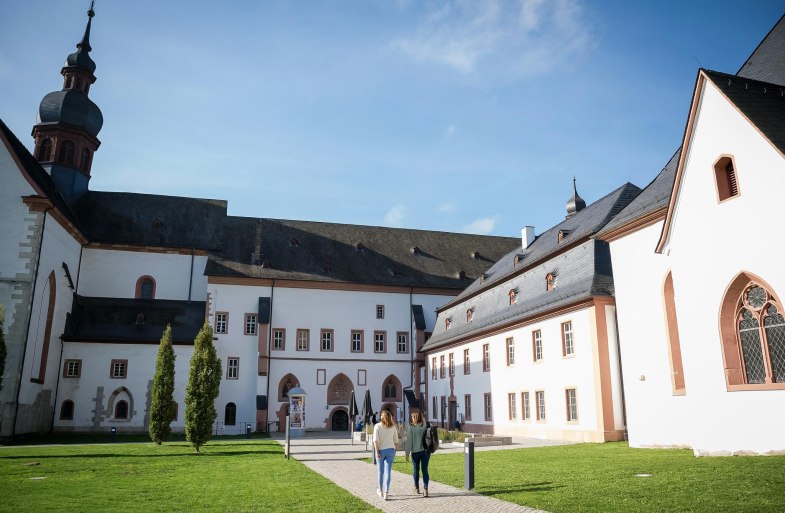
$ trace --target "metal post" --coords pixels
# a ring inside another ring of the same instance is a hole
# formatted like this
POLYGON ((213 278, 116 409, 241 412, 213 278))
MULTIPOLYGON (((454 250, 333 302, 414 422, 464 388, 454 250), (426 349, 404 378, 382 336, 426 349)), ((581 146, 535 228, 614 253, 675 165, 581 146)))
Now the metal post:
POLYGON ((475 485, 474 444, 473 438, 467 438, 464 443, 464 487, 466 490, 470 490, 474 489, 475 485))
POLYGON ((352 447, 353 445, 354 436, 353 438, 354 431, 354 422, 353 417, 350 417, 349 421, 350 423, 350 440, 352 447))
POLYGON ((251 430, 251 425, 250 423, 246 423, 246 438, 250 438, 251 430))
POLYGON ((290 416, 286 414, 285 420, 286 424, 285 429, 285 458, 288 460, 290 456, 290 416))
POLYGON ((116 435, 117 429, 116 427, 112 427, 111 429, 110 436, 110 441, 111 443, 115 443, 116 441, 116 435))

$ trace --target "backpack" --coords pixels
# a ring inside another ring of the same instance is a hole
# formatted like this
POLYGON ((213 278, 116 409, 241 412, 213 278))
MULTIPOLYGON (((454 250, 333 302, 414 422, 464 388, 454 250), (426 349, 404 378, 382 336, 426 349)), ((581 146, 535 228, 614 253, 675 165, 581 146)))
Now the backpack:
POLYGON ((437 428, 433 427, 429 422, 426 424, 426 428, 423 439, 423 445, 428 452, 432 454, 438 449, 439 445, 438 432, 437 428))

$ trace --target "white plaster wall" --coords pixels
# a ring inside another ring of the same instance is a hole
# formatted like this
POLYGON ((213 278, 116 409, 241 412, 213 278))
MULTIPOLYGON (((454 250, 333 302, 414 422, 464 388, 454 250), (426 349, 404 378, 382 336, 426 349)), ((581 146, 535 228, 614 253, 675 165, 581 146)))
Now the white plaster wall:
MULTIPOLYGON (((143 431, 147 429, 145 422, 148 397, 148 388, 154 376, 156 355, 158 350, 158 344, 111 344, 66 342, 62 360, 82 359, 81 378, 61 378, 55 411, 55 430, 66 431, 93 431, 95 403, 98 387, 103 387, 103 408, 107 408, 109 398, 114 391, 125 387, 133 398, 133 407, 129 420, 114 419, 114 412, 107 412, 98 429, 106 431, 115 426, 119 431, 143 431), (127 379, 110 379, 110 368, 112 359, 128 359, 127 379), (60 410, 64 400, 74 401, 74 420, 60 420, 60 410)), ((185 390, 188 379, 189 362, 193 352, 193 346, 175 345, 175 387, 174 398, 178 405, 178 418, 171 424, 174 431, 183 431, 185 423, 185 390)), ((219 412, 218 420, 222 420, 223 413, 216 400, 216 408, 219 412)), ((220 383, 223 390, 226 381, 220 383)))
POLYGON ((343 372, 354 385, 359 408, 367 388, 371 390, 373 407, 378 411, 382 405, 383 380, 393 373, 404 388, 412 384, 411 363, 413 356, 414 329, 411 313, 411 304, 422 304, 425 314, 427 331, 433 330, 435 307, 449 300, 449 296, 394 292, 330 290, 260 286, 210 284, 207 289, 211 295, 210 322, 214 326, 215 312, 228 312, 228 334, 216 334, 216 345, 225 362, 227 356, 241 356, 241 379, 221 392, 220 402, 234 401, 237 405, 238 420, 255 419, 255 395, 268 395, 268 420, 275 420, 282 403, 277 400, 278 383, 289 373, 294 374, 308 394, 307 401, 306 427, 310 429, 325 428, 327 415, 333 410, 333 405, 327 405, 327 389, 331 379, 343 372), (256 374, 258 336, 244 335, 244 318, 246 313, 255 313, 258 309, 258 297, 272 297, 271 329, 285 329, 285 350, 270 350, 269 394, 267 390, 268 377, 256 374), (308 352, 295 350, 297 329, 310 329, 310 348, 308 352), (351 353, 351 330, 364 330, 364 352, 351 353), (333 351, 322 353, 320 335, 322 329, 333 329, 333 351), (377 330, 387 332, 386 353, 374 353, 374 334, 377 330), (409 350, 405 353, 397 353, 396 338, 398 332, 409 333, 409 350), (325 369, 326 379, 324 385, 317 385, 317 369, 325 369), (376 305, 385 305, 385 319, 376 319, 376 305), (358 380, 358 370, 366 371, 366 385, 360 386, 358 380))
POLYGON ((47 216, 39 265, 39 269, 30 321, 27 348, 22 375, 22 385, 19 397, 20 404, 30 404, 34 402, 38 393, 46 389, 52 390, 51 405, 54 400, 54 390, 57 384, 61 346, 60 337, 64 330, 66 315, 71 311, 73 290, 69 285, 62 264, 67 263, 73 281, 76 282, 80 249, 81 245, 56 221, 51 217, 47 216), (56 294, 44 384, 31 383, 31 378, 38 377, 42 356, 49 301, 49 276, 53 271, 56 282, 56 294))
POLYGON ((455 354, 454 392, 458 403, 458 412, 465 414, 464 396, 471 393, 472 417, 466 424, 492 425, 495 433, 499 434, 585 441, 596 438, 595 431, 603 431, 599 423, 595 378, 591 318, 593 308, 583 309, 513 329, 478 340, 428 354, 429 416, 430 420, 440 420, 440 396, 450 396, 449 375, 441 379, 438 369, 441 355, 445 355, 445 364, 448 368, 450 352, 455 354), (561 323, 572 321, 575 355, 567 358, 562 356, 561 323), (567 423, 565 391, 575 387, 578 404, 578 423, 567 423), (546 420, 542 422, 536 420, 535 391, 545 391, 546 420), (543 347, 543 360, 534 362, 532 332, 539 329, 542 333, 543 347), (489 423, 484 420, 483 402, 485 393, 492 393, 493 420, 489 423), (530 393, 530 420, 522 421, 521 394, 524 390, 530 393), (507 366, 506 341, 511 336, 515 341, 515 366, 507 366), (482 372, 483 346, 490 343, 491 372, 482 372), (517 419, 509 420, 508 393, 516 393, 517 419), (472 373, 464 375, 463 351, 469 347, 472 373), (430 369, 433 356, 437 359, 437 378, 433 381, 430 369), (437 410, 433 411, 433 397, 437 397, 437 410))
MULTIPOLYGON (((611 243, 618 327, 620 341, 628 436, 630 445, 634 447, 659 446, 688 446, 690 438, 689 429, 691 425, 689 400, 693 394, 693 385, 699 377, 694 373, 700 371, 684 367, 687 396, 673 395, 666 320, 663 301, 663 285, 672 262, 669 257, 653 252, 663 225, 661 221, 611 243)), ((682 351, 692 341, 682 333, 681 339, 682 351)), ((687 312, 680 310, 676 313, 680 324, 687 312)))
POLYGON ((79 294, 85 296, 127 298, 135 298, 136 284, 140 276, 148 275, 153 277, 156 283, 155 299, 184 300, 189 299, 189 283, 191 287, 191 300, 204 301, 207 279, 203 275, 207 259, 206 256, 181 255, 176 253, 161 253, 126 251, 86 248, 83 253, 82 270, 82 277, 79 284, 79 294), (193 258, 193 272, 191 268, 193 258))
MULTIPOLYGON (((22 175, 12 157, 4 144, 0 143, 0 174, 3 184, 0 188, 0 238, 3 242, 0 246, 0 280, 14 277, 19 273, 28 273, 24 266, 25 262, 19 259, 19 242, 26 241, 33 216, 28 216, 28 207, 22 201, 21 197, 35 194, 34 190, 22 175)), ((0 296, 4 302, 8 299, 4 296, 0 296)))
POLYGON ((696 428, 691 437, 691 444, 697 453, 752 451, 756 452, 785 451, 785 390, 727 392, 725 381, 718 325, 720 304, 726 288, 740 271, 749 271, 767 281, 781 297, 785 297, 785 273, 780 256, 785 246, 776 229, 782 217, 782 192, 785 188, 785 159, 721 95, 712 84, 706 85, 687 159, 667 250, 673 263, 676 298, 682 340, 682 349, 692 418, 696 428), (740 195, 721 204, 717 201, 713 165, 721 154, 734 154, 740 195))

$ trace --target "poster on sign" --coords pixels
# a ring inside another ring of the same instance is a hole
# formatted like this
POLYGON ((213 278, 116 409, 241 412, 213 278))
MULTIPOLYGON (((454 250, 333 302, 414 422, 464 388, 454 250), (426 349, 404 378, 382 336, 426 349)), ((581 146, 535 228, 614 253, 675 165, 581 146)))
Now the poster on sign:
POLYGON ((304 398, 301 396, 290 397, 290 427, 294 429, 299 429, 304 428, 304 398))

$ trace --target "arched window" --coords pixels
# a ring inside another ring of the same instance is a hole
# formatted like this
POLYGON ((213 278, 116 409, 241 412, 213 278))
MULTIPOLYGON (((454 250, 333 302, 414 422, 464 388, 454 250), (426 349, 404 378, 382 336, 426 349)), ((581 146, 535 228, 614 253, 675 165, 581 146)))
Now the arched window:
POLYGON ((73 78, 72 76, 68 76, 66 79, 65 85, 65 89, 68 89, 72 88, 73 82, 73 78))
POLYGON ((60 417, 61 420, 73 420, 74 405, 73 401, 69 400, 64 400, 61 406, 60 417))
POLYGON ((669 271, 665 281, 663 290, 669 348, 673 392, 678 395, 686 393, 685 385, 678 327, 672 273, 669 271))
POLYGON ((81 156, 80 167, 82 170, 87 171, 89 166, 90 154, 89 150, 87 148, 83 148, 81 156))
POLYGON ((353 389, 353 385, 350 379, 344 374, 342 373, 335 376, 329 383, 327 392, 328 404, 342 404, 344 405, 348 403, 353 389))
POLYGON ((715 178, 718 197, 719 201, 723 201, 732 197, 739 195, 738 181, 733 156, 725 155, 718 159, 714 166, 715 178))
POLYGON ((128 404, 125 400, 121 400, 116 403, 115 407, 114 418, 116 419, 120 419, 124 420, 128 418, 128 404))
POLYGON ((299 387, 299 381, 294 375, 290 373, 283 377, 279 383, 279 391, 278 398, 280 402, 288 402, 289 398, 288 393, 292 388, 299 387))
POLYGON ((236 423, 236 407, 235 403, 231 402, 226 405, 225 409, 224 424, 227 426, 234 426, 236 423))
POLYGON ((154 279, 150 276, 142 276, 137 280, 136 287, 135 297, 139 299, 155 299, 155 294, 156 284, 154 279))
POLYGON ((44 138, 39 147, 38 160, 41 162, 46 162, 51 160, 52 146, 52 142, 51 138, 46 137, 48 138, 44 138))
POLYGON ((73 165, 75 148, 73 142, 65 140, 62 144, 61 143, 58 159, 59 162, 70 166, 73 165))
POLYGON ((756 388, 769 388, 774 384, 785 384, 785 319, 781 304, 770 287, 755 277, 742 273, 733 283, 726 294, 721 313, 721 324, 723 347, 728 385, 741 385, 756 388))
POLYGON ((401 400, 402 389, 400 381, 396 376, 391 374, 383 381, 382 392, 382 402, 400 402, 401 400))

